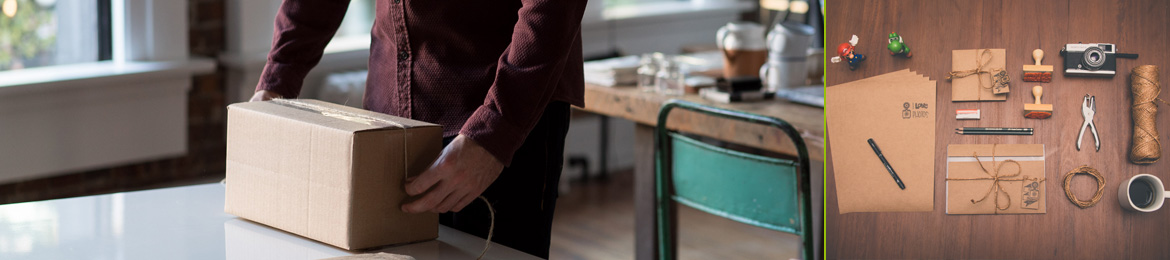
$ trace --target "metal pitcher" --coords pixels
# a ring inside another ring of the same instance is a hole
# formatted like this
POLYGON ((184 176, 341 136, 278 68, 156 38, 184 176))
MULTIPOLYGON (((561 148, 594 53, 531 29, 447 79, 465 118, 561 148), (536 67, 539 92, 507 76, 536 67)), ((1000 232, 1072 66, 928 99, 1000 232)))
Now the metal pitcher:
POLYGON ((794 22, 785 22, 776 25, 767 35, 767 46, 769 51, 766 62, 759 70, 759 75, 768 91, 772 92, 781 89, 803 86, 808 75, 807 60, 810 54, 810 47, 814 33, 814 28, 805 24, 794 22))

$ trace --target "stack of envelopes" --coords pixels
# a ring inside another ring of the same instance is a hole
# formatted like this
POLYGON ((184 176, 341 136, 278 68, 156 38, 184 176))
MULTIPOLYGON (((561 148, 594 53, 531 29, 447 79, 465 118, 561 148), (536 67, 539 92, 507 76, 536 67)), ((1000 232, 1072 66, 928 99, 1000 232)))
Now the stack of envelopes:
POLYGON ((838 85, 831 86, 826 89, 826 105, 827 129, 831 155, 834 176, 840 213, 861 212, 903 212, 933 211, 936 100, 936 82, 907 69, 838 85), (868 143, 867 139, 873 139, 904 184, 904 190, 899 187, 868 143))

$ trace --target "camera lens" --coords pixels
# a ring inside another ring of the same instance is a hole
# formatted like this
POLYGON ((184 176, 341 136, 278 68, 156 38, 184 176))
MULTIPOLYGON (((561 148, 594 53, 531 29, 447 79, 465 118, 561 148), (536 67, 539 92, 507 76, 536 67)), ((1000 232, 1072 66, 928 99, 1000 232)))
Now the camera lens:
POLYGON ((1083 65, 1089 70, 1098 70, 1104 65, 1105 61, 1105 54, 1103 50, 1099 47, 1090 47, 1085 50, 1083 58, 1083 65))

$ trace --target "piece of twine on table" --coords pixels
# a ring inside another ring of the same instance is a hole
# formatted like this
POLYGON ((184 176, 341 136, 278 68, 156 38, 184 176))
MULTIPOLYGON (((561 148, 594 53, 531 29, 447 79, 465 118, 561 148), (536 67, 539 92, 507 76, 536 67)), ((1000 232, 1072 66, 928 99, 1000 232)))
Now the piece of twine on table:
POLYGON ((1133 98, 1133 104, 1131 108, 1131 113, 1133 121, 1133 131, 1132 144, 1129 159, 1133 164, 1151 164, 1158 161, 1161 154, 1161 147, 1156 125, 1157 105, 1155 101, 1170 104, 1158 97, 1161 91, 1158 79, 1158 67, 1153 65, 1143 65, 1133 68, 1131 75, 1131 90, 1133 98))
MULTIPOLYGON (((994 75, 1004 69, 1002 68, 988 69, 984 69, 984 67, 989 65, 993 57, 988 57, 985 61, 982 56, 991 56, 991 49, 983 49, 976 57, 975 61, 976 65, 976 68, 967 70, 949 72, 949 75, 945 78, 948 80, 955 78, 960 78, 975 75, 981 88, 990 89, 994 87, 994 84, 985 86, 982 83, 982 78, 977 75, 982 74, 994 75)), ((1007 81, 1006 77, 1004 80, 1007 81)))
POLYGON ((1067 173, 1064 178, 1063 187, 1067 198, 1074 204, 1083 209, 1091 207, 1099 202, 1103 196, 1103 190, 1106 184, 1106 181, 1103 177, 1097 170, 1086 165, 1082 165, 1067 173), (1087 174, 1095 177, 1098 183, 1098 186, 1093 198, 1088 201, 1082 201, 1076 198, 1076 197, 1072 192, 1070 188, 1072 177, 1078 174, 1087 174))
POLYGON ((992 156, 993 171, 985 167, 979 159, 977 152, 973 152, 972 156, 976 161, 982 170, 989 177, 969 178, 946 178, 947 181, 954 180, 960 181, 977 180, 991 180, 993 181, 987 192, 979 200, 971 199, 971 203, 975 204, 983 201, 993 194, 995 206, 996 210, 1007 210, 1011 205, 1011 199, 1010 194, 1003 189, 1000 182, 1009 181, 1036 181, 1042 184, 1047 178, 1031 178, 1025 177, 1011 178, 1020 176, 1022 170, 1020 165, 1017 161, 1010 159, 1006 160, 1001 163, 995 163, 995 145, 993 145, 992 152, 992 156), (1000 170, 1006 163, 1012 163, 1016 165, 1017 170, 1014 174, 1006 175, 1000 175, 1000 170), (1001 208, 999 201, 999 195, 1001 192, 1007 199, 1007 205, 1001 208))

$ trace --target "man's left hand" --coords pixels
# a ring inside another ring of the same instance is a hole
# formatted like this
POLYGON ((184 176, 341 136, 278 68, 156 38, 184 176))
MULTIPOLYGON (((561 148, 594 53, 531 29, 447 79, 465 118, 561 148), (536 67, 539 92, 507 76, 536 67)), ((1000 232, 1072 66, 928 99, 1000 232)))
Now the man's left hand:
POLYGON ((429 212, 442 213, 451 211, 458 212, 473 201, 481 194, 497 179, 505 166, 486 150, 472 139, 459 135, 444 149, 438 159, 424 172, 408 181, 405 186, 405 190, 409 196, 423 195, 400 207, 404 212, 413 213, 429 212))

